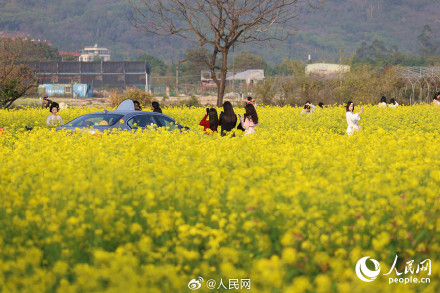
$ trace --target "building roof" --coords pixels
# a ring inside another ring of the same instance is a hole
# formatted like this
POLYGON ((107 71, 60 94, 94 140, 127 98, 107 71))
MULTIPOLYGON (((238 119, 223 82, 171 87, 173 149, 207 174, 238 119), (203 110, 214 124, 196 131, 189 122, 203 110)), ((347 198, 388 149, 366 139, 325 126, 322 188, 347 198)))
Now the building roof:
POLYGON ((57 52, 60 54, 58 55, 69 55, 76 56, 80 56, 81 54, 77 52, 72 52, 62 51, 57 52))
POLYGON ((241 72, 238 73, 233 76, 227 77, 227 80, 234 80, 232 79, 239 80, 262 80, 265 78, 263 69, 251 69, 253 70, 248 70, 241 72))
POLYGON ((52 42, 44 40, 45 41, 37 40, 32 40, 32 41, 34 44, 43 43, 50 46, 54 45, 52 43, 52 42))

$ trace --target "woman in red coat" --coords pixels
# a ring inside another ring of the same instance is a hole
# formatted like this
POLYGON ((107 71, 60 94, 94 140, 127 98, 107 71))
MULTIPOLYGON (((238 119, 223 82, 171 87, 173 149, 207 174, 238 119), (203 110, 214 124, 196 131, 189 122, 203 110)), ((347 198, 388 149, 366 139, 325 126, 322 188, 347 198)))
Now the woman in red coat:
POLYGON ((207 108, 206 111, 206 113, 201 121, 200 120, 200 125, 204 127, 204 132, 207 133, 209 132, 208 129, 212 131, 210 132, 217 132, 217 129, 219 124, 218 117, 216 109, 212 108, 207 108), (209 120, 207 120, 207 117, 209 117, 209 120))

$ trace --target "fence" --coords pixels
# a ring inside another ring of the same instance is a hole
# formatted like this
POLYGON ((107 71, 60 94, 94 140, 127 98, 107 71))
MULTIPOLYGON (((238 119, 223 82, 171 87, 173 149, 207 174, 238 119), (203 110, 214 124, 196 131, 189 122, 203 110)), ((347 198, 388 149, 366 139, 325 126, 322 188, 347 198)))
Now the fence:
POLYGON ((125 88, 129 86, 136 86, 143 85, 145 90, 150 91, 150 68, 147 62, 143 61, 119 61, 79 62, 67 62, 47 61, 45 62, 30 62, 28 65, 36 68, 40 84, 54 84, 81 83, 91 85, 95 88, 125 88))
POLYGON ((403 82, 404 86, 399 91, 399 95, 408 97, 411 104, 415 102, 417 97, 419 101, 431 102, 432 96, 436 92, 440 89, 440 67, 404 67, 402 66, 397 68, 397 72, 401 81, 403 82))

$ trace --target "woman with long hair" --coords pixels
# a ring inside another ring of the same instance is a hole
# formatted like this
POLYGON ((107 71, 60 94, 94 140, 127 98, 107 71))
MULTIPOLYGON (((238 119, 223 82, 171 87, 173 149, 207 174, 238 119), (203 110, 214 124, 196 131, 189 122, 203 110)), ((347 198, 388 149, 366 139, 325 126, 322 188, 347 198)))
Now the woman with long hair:
POLYGON ((152 102, 151 110, 154 112, 161 113, 162 113, 162 111, 158 102, 157 101, 153 101, 155 102, 152 102))
POLYGON ((359 131, 361 128, 358 123, 360 119, 360 114, 362 114, 364 110, 363 111, 363 107, 361 107, 361 111, 357 113, 353 113, 354 109, 354 105, 352 101, 348 101, 346 107, 346 121, 347 119, 348 126, 346 131, 348 135, 350 135, 354 133, 354 131, 359 131))
POLYGON ((141 111, 142 109, 141 105, 140 105, 139 101, 136 100, 134 101, 133 102, 135 110, 136 111, 141 111))
POLYGON ((257 113, 253 104, 247 104, 245 107, 246 112, 242 118, 239 114, 239 116, 241 125, 245 130, 245 135, 253 133, 256 133, 255 128, 259 125, 258 121, 258 117, 257 113))
POLYGON ((223 109, 225 110, 220 113, 219 125, 221 126, 221 135, 224 136, 226 135, 226 132, 228 132, 235 128, 237 121, 237 116, 234 111, 232 105, 229 101, 225 101, 223 104, 223 109))
POLYGON ((378 105, 380 107, 387 107, 387 103, 386 98, 385 96, 382 96, 380 101, 378 105))
POLYGON ((217 112, 215 108, 207 108, 206 111, 206 113, 200 122, 200 125, 204 127, 204 132, 207 133, 208 133, 208 129, 212 131, 213 132, 217 132, 218 127, 219 123, 217 112), (209 117, 209 120, 206 119, 209 117))

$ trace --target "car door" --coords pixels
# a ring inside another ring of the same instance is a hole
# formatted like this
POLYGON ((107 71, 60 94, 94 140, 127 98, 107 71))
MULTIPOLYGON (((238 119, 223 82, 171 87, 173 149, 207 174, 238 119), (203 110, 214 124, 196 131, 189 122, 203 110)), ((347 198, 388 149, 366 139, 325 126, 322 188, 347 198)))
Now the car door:
POLYGON ((127 124, 131 129, 140 129, 138 128, 144 129, 149 127, 156 128, 156 126, 160 126, 157 120, 153 115, 149 114, 138 114, 128 119, 127 124))
POLYGON ((157 119, 161 127, 165 127, 169 130, 172 131, 178 128, 179 125, 172 119, 166 116, 162 115, 156 115, 158 116, 153 117, 157 119))

